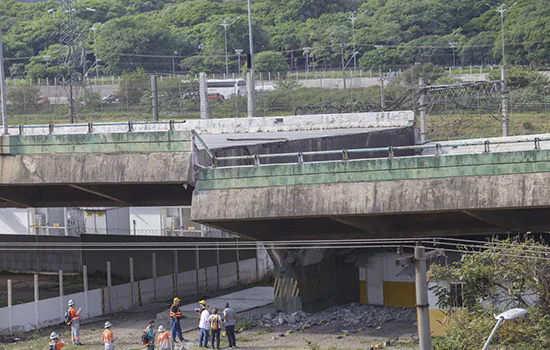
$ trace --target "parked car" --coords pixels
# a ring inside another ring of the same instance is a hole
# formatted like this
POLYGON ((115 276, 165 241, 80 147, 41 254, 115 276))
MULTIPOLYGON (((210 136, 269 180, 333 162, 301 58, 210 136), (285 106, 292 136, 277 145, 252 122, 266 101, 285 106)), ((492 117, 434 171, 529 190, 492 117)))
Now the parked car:
POLYGON ((105 96, 102 100, 102 103, 108 104, 109 103, 119 103, 120 101, 118 97, 114 95, 110 95, 106 97, 105 96))
POLYGON ((220 102, 225 100, 225 98, 222 94, 218 93, 211 93, 213 94, 208 94, 208 100, 213 100, 218 101, 220 102))
POLYGON ((38 95, 36 99, 36 103, 39 105, 49 105, 50 103, 48 97, 42 95, 38 95))

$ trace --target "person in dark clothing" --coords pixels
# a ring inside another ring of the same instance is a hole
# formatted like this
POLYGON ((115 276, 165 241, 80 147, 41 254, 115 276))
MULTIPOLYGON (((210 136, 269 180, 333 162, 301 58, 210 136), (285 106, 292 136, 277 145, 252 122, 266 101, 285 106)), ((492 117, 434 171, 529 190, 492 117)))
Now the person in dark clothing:
POLYGON ((175 343, 176 341, 176 335, 182 343, 184 340, 182 333, 180 322, 180 320, 182 316, 179 306, 180 302, 179 298, 175 297, 173 300, 174 303, 172 305, 170 309, 170 315, 172 334, 172 338, 175 343))

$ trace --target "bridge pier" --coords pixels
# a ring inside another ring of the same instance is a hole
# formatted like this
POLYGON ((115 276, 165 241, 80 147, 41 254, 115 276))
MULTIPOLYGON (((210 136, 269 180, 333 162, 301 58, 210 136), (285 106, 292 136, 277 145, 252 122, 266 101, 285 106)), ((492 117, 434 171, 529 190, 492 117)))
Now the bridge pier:
POLYGON ((313 312, 319 311, 328 307, 355 302, 359 302, 359 274, 354 262, 346 262, 347 254, 331 249, 303 249, 290 251, 271 251, 271 256, 275 258, 275 293, 274 297, 276 310, 290 313, 298 311, 313 312))

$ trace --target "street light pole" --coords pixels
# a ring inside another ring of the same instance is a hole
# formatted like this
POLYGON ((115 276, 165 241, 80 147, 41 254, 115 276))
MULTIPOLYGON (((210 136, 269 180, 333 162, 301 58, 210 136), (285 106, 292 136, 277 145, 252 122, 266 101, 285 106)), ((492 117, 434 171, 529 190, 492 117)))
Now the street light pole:
MULTIPOLYGON (((356 15, 357 11, 353 11, 347 19, 351 20, 352 31, 353 51, 355 54, 356 50, 356 44, 355 25, 355 20, 360 17, 365 13, 367 12, 366 10, 357 16, 356 15)), ((355 55, 354 58, 354 70, 357 70, 357 61, 355 55)))
POLYGON ((455 49, 457 46, 457 42, 450 42, 449 45, 451 46, 453 53, 453 68, 456 67, 455 58, 455 49))
POLYGON ((228 69, 228 56, 227 37, 227 27, 228 27, 234 24, 240 17, 238 17, 234 19, 229 18, 225 19, 221 24, 224 28, 224 32, 225 46, 224 44, 225 50, 225 58, 226 74, 226 78, 229 74, 228 69))
MULTIPOLYGON (((172 60, 173 72, 174 77, 175 75, 175 58, 173 58, 172 60)), ((177 51, 174 51, 174 55, 177 55, 177 51)))
POLYGON ((249 30, 249 44, 251 64, 250 70, 250 76, 248 80, 248 118, 255 117, 255 97, 254 62, 254 57, 253 34, 252 26, 251 7, 251 0, 248 0, 247 3, 248 14, 249 30))
POLYGON ((304 47, 303 49, 306 55, 306 60, 305 64, 306 72, 306 79, 308 78, 309 68, 309 53, 311 48, 309 47, 304 47))
POLYGON ((346 45, 345 43, 341 43, 340 45, 341 49, 341 60, 342 74, 344 90, 346 87, 345 71, 344 58, 344 49, 346 45))
POLYGON ((4 60, 3 55, 2 32, 0 28, 0 95, 1 93, 0 99, 0 103, 1 107, 0 110, 2 115, 3 135, 8 135, 9 132, 8 129, 7 108, 6 103, 6 94, 7 92, 5 84, 4 60))
POLYGON ((241 56, 243 52, 243 50, 241 49, 235 49, 235 54, 237 55, 238 61, 238 74, 240 77, 241 73, 241 56))

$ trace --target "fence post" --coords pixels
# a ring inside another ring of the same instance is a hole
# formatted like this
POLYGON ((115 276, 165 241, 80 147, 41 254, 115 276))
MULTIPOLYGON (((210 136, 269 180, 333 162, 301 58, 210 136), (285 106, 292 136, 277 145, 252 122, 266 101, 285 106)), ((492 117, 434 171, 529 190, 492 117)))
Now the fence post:
POLYGON ((35 315, 36 329, 39 329, 39 289, 38 278, 38 274, 34 274, 34 290, 35 310, 35 315))
POLYGON ((129 266, 130 280, 131 298, 131 304, 133 308, 134 306, 134 264, 133 257, 129 257, 129 266))
POLYGON ((219 242, 216 242, 216 256, 217 274, 217 290, 220 290, 220 253, 219 242))
POLYGON ((64 300, 63 295, 64 297, 63 282, 63 271, 61 270, 58 271, 59 275, 59 292, 61 311, 61 318, 63 321, 64 317, 64 313, 65 307, 64 300))
POLYGON ((174 291, 176 296, 179 295, 178 276, 179 271, 178 252, 177 250, 174 250, 173 254, 174 258, 173 257, 174 263, 174 291))
POLYGON ((196 262, 196 286, 197 296, 199 293, 199 270, 200 266, 199 251, 199 246, 196 246, 195 258, 196 262))
POLYGON ((111 293, 112 289, 112 285, 111 266, 111 262, 109 261, 107 261, 107 280, 108 298, 109 313, 112 313, 112 297, 111 293))
POLYGON ((258 256, 259 254, 258 243, 256 243, 256 251, 255 260, 256 278, 256 284, 259 280, 259 265, 258 256))
POLYGON ((115 76, 111 76, 111 82, 113 86, 115 82, 114 77, 115 76))
POLYGON ((158 301, 157 300, 157 279, 156 260, 156 253, 154 252, 152 252, 152 274, 153 280, 154 298, 154 302, 158 301))
POLYGON ((87 319, 89 316, 88 294, 88 276, 87 265, 83 265, 83 277, 84 297, 84 301, 85 313, 87 319))
POLYGON ((12 329, 12 307, 13 303, 12 294, 12 280, 10 279, 7 280, 8 298, 8 313, 9 333, 10 335, 13 334, 12 329))
MULTIPOLYGON (((159 117, 159 107, 157 80, 157 76, 155 75, 151 75, 151 83, 152 103, 152 117, 154 121, 158 121, 159 117)), ((128 96, 126 96, 126 100, 128 101, 128 96)))
MULTIPOLYGON (((426 108, 424 104, 425 102, 425 96, 424 92, 422 92, 419 99, 420 122, 420 140, 422 144, 426 143, 427 141, 427 129, 426 108)), ((425 86, 424 80, 423 78, 419 78, 419 84, 420 88, 426 87, 425 86)))
POLYGON ((237 285, 241 284, 240 283, 240 256, 239 252, 238 237, 236 240, 236 263, 237 281, 237 285))

